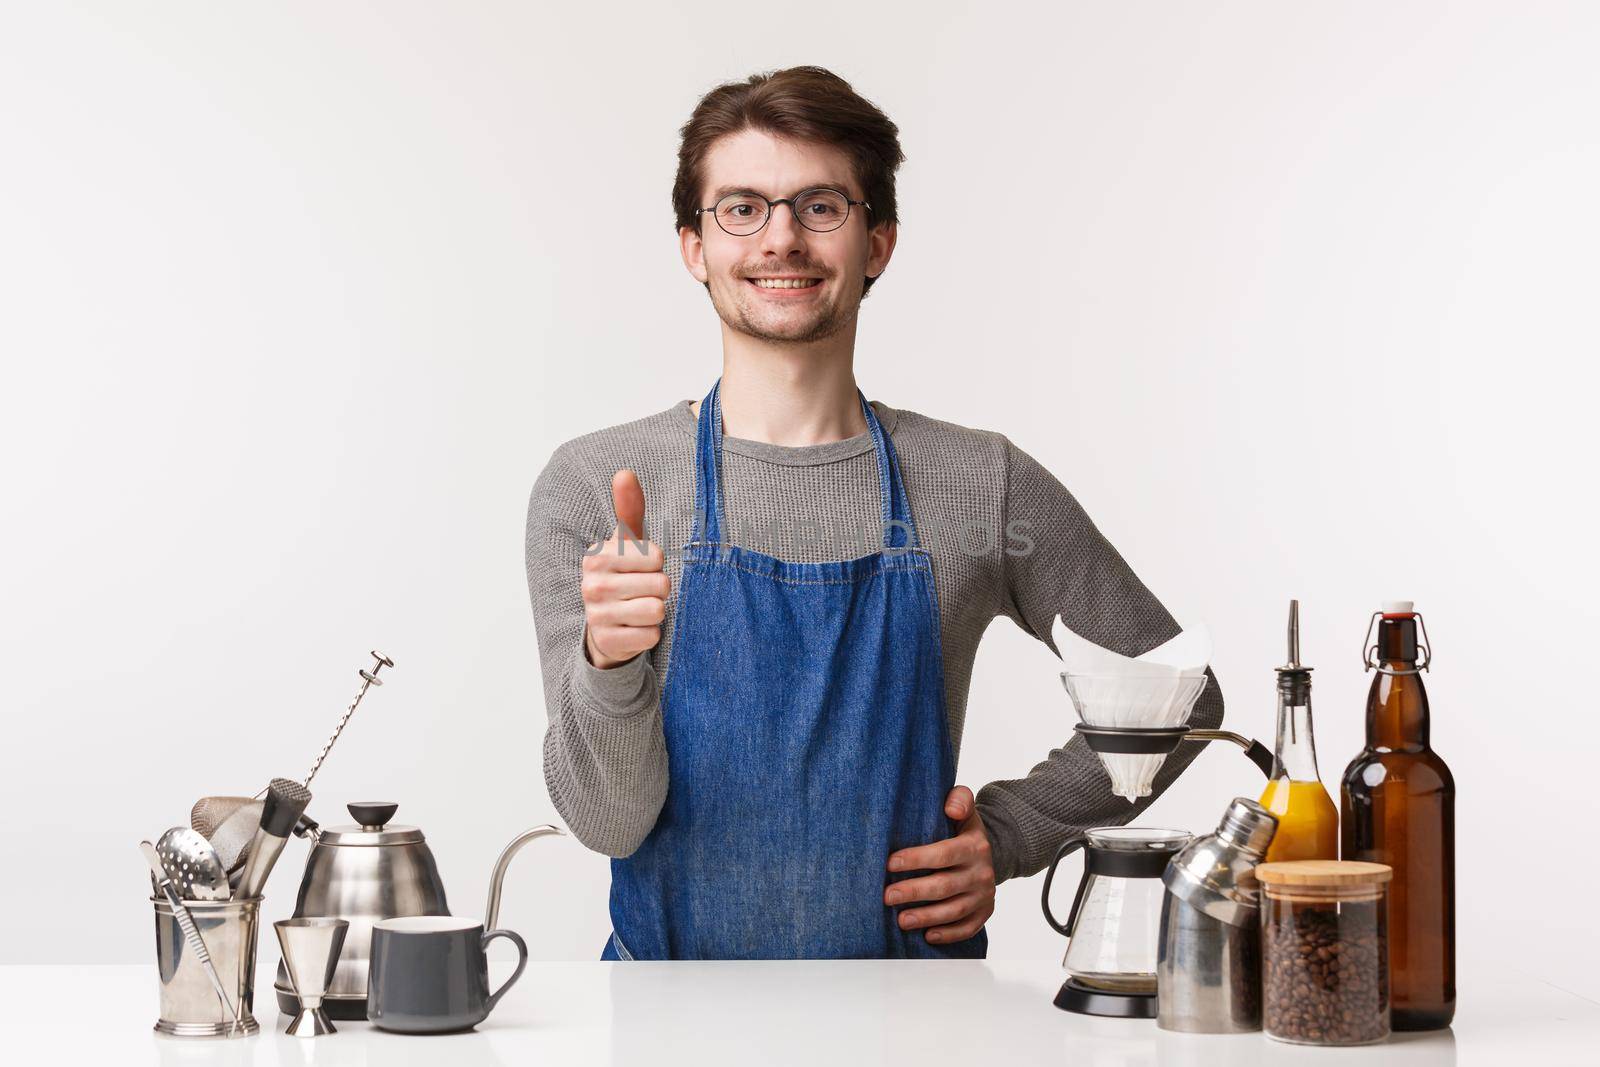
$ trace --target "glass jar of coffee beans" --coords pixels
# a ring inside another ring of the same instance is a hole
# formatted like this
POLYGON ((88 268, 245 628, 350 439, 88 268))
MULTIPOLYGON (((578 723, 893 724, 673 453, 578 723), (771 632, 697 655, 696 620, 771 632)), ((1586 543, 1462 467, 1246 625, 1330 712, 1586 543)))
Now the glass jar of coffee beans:
POLYGON ((1261 886, 1263 1029, 1269 1037, 1286 1042, 1317 1045, 1354 1045, 1382 1041, 1391 1033, 1387 918, 1390 866, 1375 863, 1312 860, 1258 864, 1254 871, 1261 886))

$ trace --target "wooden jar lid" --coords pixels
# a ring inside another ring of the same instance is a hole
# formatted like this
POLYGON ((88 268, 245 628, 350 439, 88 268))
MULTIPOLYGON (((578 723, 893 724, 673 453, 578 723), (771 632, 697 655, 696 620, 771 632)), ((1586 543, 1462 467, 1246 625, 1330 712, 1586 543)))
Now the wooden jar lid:
POLYGON ((1331 887, 1377 885, 1391 881, 1393 871, 1389 865, 1369 862, 1322 860, 1259 863, 1254 869, 1256 877, 1262 884, 1308 887, 1331 887))

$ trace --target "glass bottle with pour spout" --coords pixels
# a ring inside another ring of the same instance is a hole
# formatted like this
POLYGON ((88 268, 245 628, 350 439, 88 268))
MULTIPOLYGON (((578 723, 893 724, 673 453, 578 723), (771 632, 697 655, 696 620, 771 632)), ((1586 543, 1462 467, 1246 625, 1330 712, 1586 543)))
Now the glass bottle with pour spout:
POLYGON ((1343 859, 1384 863, 1393 868, 1388 924, 1393 1030, 1436 1030, 1452 1023, 1456 997, 1454 928, 1455 908, 1454 835, 1455 784, 1449 768, 1431 747, 1429 702, 1421 677, 1433 655, 1422 618, 1411 601, 1389 601, 1369 620, 1368 635, 1377 621, 1377 642, 1363 649, 1367 669, 1376 671, 1366 705, 1366 746, 1343 773, 1343 859))
POLYGON ((1278 820, 1278 827, 1265 858, 1269 862, 1338 858, 1338 810, 1319 779, 1313 736, 1311 704, 1311 668, 1300 664, 1298 600, 1291 600, 1288 630, 1288 662, 1277 670, 1277 727, 1273 767, 1269 782, 1259 801, 1278 820))

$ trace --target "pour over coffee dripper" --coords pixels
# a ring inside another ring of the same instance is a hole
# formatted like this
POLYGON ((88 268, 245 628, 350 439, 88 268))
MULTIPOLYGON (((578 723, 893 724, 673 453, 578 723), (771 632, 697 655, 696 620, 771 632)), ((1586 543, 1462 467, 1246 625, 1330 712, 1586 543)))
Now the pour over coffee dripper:
POLYGON ((1130 801, 1152 794, 1153 781, 1165 759, 1185 738, 1196 741, 1225 740, 1240 746, 1265 774, 1271 774, 1273 753, 1267 747, 1230 731, 1191 729, 1187 724, 1195 704, 1208 682, 1207 666, 1213 649, 1208 629, 1197 621, 1185 626, 1172 638, 1134 658, 1119 654, 1079 635, 1059 615, 1052 621, 1052 637, 1065 670, 1059 674, 1081 722, 1074 728, 1098 756, 1111 781, 1112 791, 1130 801))
POLYGON ((1066 671, 1059 675, 1081 721, 1073 728, 1097 754, 1110 779, 1112 792, 1130 801, 1151 794, 1154 778, 1167 757, 1184 740, 1199 742, 1222 740, 1238 745, 1265 775, 1272 774, 1273 752, 1258 741, 1230 731, 1192 728, 1186 723, 1209 678, 1204 673, 1194 677, 1133 673, 1089 674, 1066 671))

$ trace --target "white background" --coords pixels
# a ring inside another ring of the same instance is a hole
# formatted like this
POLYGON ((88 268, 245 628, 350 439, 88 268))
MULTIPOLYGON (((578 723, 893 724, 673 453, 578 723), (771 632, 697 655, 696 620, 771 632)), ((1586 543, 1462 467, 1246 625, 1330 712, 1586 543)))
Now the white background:
MULTIPOLYGON (((1366 619, 1382 598, 1415 597, 1436 643, 1434 737, 1459 781, 1460 952, 1600 996, 1593 961, 1596 568, 1591 525, 1600 173, 1600 14, 1591 4, 1096 4, 535 5, 507 3, 12 5, 0 24, 0 441, 4 462, 0 700, 6 716, 0 962, 149 959, 149 889, 134 843, 184 819, 192 800, 305 773, 375 646, 398 661, 389 685, 370 696, 316 781, 313 814, 337 823, 344 800, 390 797, 429 835, 457 913, 481 915, 492 860, 516 831, 555 818, 542 781, 543 702, 521 547, 528 489, 559 441, 702 395, 720 368, 717 318, 678 258, 669 203, 678 129, 703 91, 756 71, 812 61, 838 71, 900 124, 905 151, 897 256, 863 308, 856 373, 869 398, 1007 434, 1061 477, 1168 607, 1208 619, 1232 728, 1269 738, 1287 598, 1301 597, 1324 781, 1333 782, 1360 744, 1366 686, 1357 656, 1366 619)), ((1071 715, 1047 649, 1002 621, 976 663, 960 779, 973 785, 1021 772, 1067 736, 1071 715)), ((607 863, 570 840, 535 843, 510 871, 504 916, 544 958, 594 958, 606 933, 607 863)), ((1201 832, 1262 780, 1234 749, 1208 751, 1143 821, 1201 832)), ((1058 958, 1062 944, 1037 915, 1038 878, 1003 885, 990 930, 994 957, 1058 958)), ((267 919, 288 915, 306 845, 293 843, 269 888, 267 919)))

